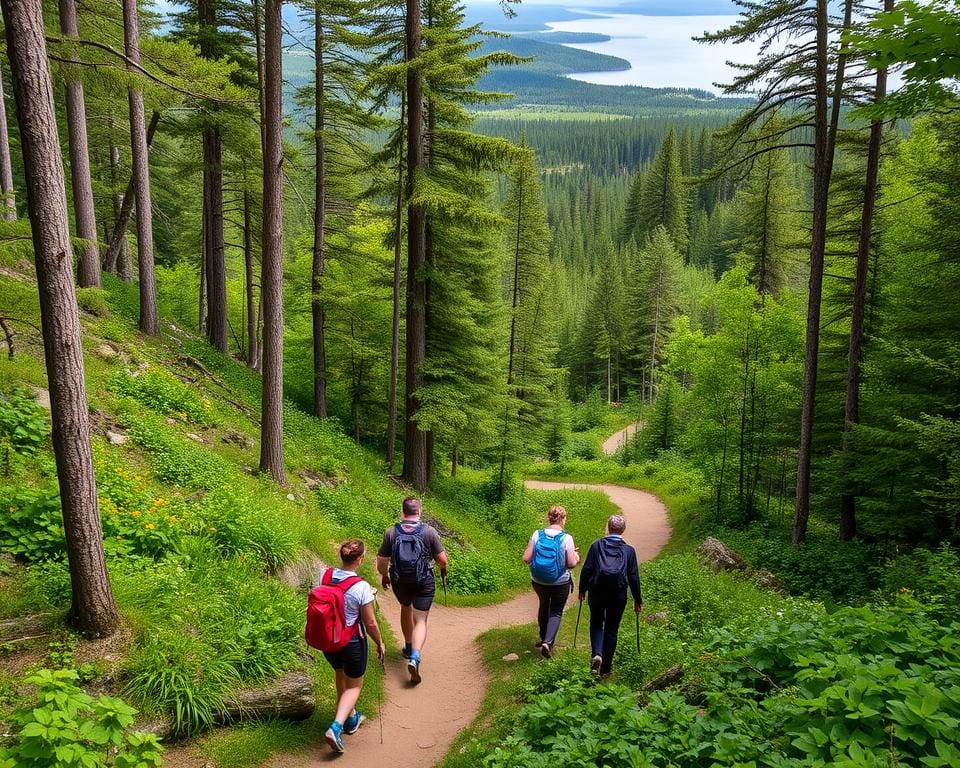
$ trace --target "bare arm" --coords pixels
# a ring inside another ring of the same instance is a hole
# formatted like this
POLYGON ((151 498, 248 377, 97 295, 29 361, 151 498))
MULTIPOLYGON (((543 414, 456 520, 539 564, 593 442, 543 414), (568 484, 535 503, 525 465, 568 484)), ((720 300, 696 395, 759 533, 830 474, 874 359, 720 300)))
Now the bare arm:
POLYGON ((524 552, 523 557, 523 561, 528 565, 532 562, 534 550, 534 544, 532 539, 528 544, 524 552))
POLYGON ((434 559, 440 570, 443 574, 447 571, 448 561, 448 556, 446 551, 442 551, 435 555, 434 559))
POLYGON ((580 561, 580 555, 578 550, 576 548, 572 536, 570 536, 570 546, 566 551, 566 564, 568 569, 576 568, 580 561))
POLYGON ((372 602, 362 606, 360 616, 366 630, 367 634, 375 643, 377 647, 377 655, 379 660, 382 661, 384 657, 385 647, 375 615, 374 606, 372 602))

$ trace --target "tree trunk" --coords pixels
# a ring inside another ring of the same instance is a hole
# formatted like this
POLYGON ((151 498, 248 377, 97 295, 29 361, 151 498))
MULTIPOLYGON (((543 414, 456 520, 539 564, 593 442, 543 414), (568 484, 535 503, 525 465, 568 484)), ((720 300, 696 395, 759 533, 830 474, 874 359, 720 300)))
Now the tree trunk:
POLYGON ((0 72, 0 193, 3 199, 0 203, 0 216, 7 221, 15 221, 17 217, 16 208, 12 163, 10 155, 9 134, 7 121, 2 72, 0 72))
MULTIPOLYGON (((111 233, 107 235, 107 240, 112 241, 112 232, 116 232, 119 225, 124 195, 119 192, 120 164, 120 147, 111 143, 110 150, 111 184, 113 190, 112 194, 113 218, 111 233)), ((115 263, 116 272, 119 278, 125 282, 129 282, 132 278, 128 240, 125 235, 125 226, 124 233, 119 239, 119 246, 115 263)))
MULTIPOLYGON (((135 178, 132 172, 131 177, 123 196, 113 233, 104 260, 104 271, 113 272, 117 270, 117 264, 122 249, 127 249, 126 230, 129 219, 133 211, 136 194, 135 189, 135 178)), ((151 146, 154 135, 160 119, 159 111, 154 111, 146 131, 146 142, 147 150, 151 146)))
POLYGON ((326 393, 325 318, 325 308, 322 295, 325 266, 325 197, 326 187, 325 164, 325 115, 324 50, 324 40, 322 16, 319 3, 315 10, 315 123, 314 141, 315 151, 315 204, 313 253, 311 283, 311 304, 313 337, 314 389, 313 407, 315 416, 322 419, 327 417, 326 393))
POLYGON ((795 545, 805 542, 809 513, 811 466, 816 386, 817 381, 820 323, 830 177, 829 130, 827 119, 827 70, 828 0, 817 0, 815 87, 814 123, 815 131, 813 199, 813 216, 810 255, 810 269, 801 417, 801 432, 799 445, 795 513, 792 540, 795 545))
POLYGON ((400 314, 402 270, 402 240, 404 181, 404 161, 403 152, 406 103, 406 92, 401 94, 400 129, 398 167, 398 177, 394 227, 393 301, 390 376, 388 402, 388 415, 386 455, 387 471, 392 473, 394 468, 397 418, 400 314))
MULTIPOLYGON (((99 287, 101 282, 100 260, 88 148, 84 91, 82 82, 76 79, 68 79, 65 85, 66 99, 66 113, 76 232, 77 237, 83 241, 80 247, 78 270, 78 283, 80 287, 99 287)), ((79 38, 75 0, 59 0, 59 18, 61 31, 66 38, 79 38)))
MULTIPOLYGON (((426 491, 429 483, 429 466, 427 434, 419 428, 416 418, 419 409, 418 390, 423 382, 422 366, 426 355, 426 282, 425 278, 426 254, 426 216, 423 206, 408 202, 408 249, 406 313, 406 342, 404 480, 420 492, 426 491)), ((407 114, 407 169, 408 201, 412 198, 416 176, 422 167, 424 154, 422 74, 412 66, 406 73, 407 114)), ((406 60, 413 61, 418 58, 421 44, 421 8, 419 0, 406 0, 405 37, 406 60)))
MULTIPOLYGON (((848 358, 843 443, 844 465, 847 469, 844 475, 848 484, 853 462, 851 439, 854 426, 859 423, 860 390, 867 296, 874 217, 878 192, 880 158, 883 136, 883 121, 878 119, 871 123, 867 160, 865 186, 855 274, 848 358)), ((856 495, 847 487, 841 498, 840 523, 840 540, 847 541, 853 539, 857 532, 856 509, 856 495)), ((887 68, 881 67, 877 72, 875 102, 879 102, 885 97, 887 84, 887 68)), ((885 0, 884 11, 889 12, 893 10, 895 0, 885 0)))
POLYGON ((206 207, 202 207, 201 218, 201 249, 199 261, 198 322, 198 335, 205 335, 207 324, 207 290, 206 285, 207 279, 208 227, 206 207))
POLYGON ((265 0, 264 82, 260 85, 264 92, 263 161, 263 202, 261 298, 263 310, 263 340, 262 357, 263 373, 260 471, 269 473, 280 485, 286 485, 283 452, 283 203, 282 44, 281 0, 265 0))
MULTIPOLYGON (((152 209, 143 97, 136 85, 129 85, 128 93, 131 139, 132 175, 136 204, 140 312, 139 326, 141 331, 149 335, 157 335, 159 331, 155 281, 152 224, 152 209)), ((140 65, 139 28, 137 0, 123 0, 125 55, 132 62, 140 65)))
POLYGON ((46 49, 41 0, 1 0, 20 132, 39 293, 45 358, 51 406, 52 433, 72 588, 71 623, 87 635, 106 636, 114 631, 118 617, 105 562, 92 457, 80 327, 74 284, 64 174, 46 49))
POLYGON ((256 370, 259 357, 259 348, 257 332, 256 304, 254 297, 254 264, 250 193, 244 190, 243 199, 243 242, 245 273, 246 299, 246 317, 248 341, 246 358, 249 367, 256 370))
POLYGON ((212 346, 218 351, 226 353, 228 345, 227 304, 223 204, 222 141, 219 127, 210 127, 203 130, 203 148, 205 187, 204 204, 206 215, 207 232, 206 237, 207 337, 212 346))

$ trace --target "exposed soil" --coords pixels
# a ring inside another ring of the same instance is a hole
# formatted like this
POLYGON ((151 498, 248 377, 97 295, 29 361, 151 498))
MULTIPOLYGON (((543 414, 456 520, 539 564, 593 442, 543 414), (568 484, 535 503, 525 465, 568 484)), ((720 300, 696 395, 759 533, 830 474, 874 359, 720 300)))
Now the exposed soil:
POLYGON ((603 442, 602 447, 604 454, 609 455, 615 454, 620 447, 625 444, 628 439, 636 434, 643 426, 643 422, 636 422, 614 433, 603 442))
MULTIPOLYGON (((275 768, 305 768, 335 761, 341 765, 362 768, 424 768, 440 761, 460 731, 471 723, 479 710, 490 676, 483 665, 475 638, 489 628, 529 623, 535 620, 536 600, 531 591, 504 603, 480 608, 447 608, 436 604, 431 613, 428 641, 424 651, 422 669, 423 681, 418 687, 411 686, 404 666, 397 660, 388 660, 381 725, 374 712, 365 713, 371 718, 355 735, 346 737, 347 752, 342 755, 334 755, 324 742, 305 753, 280 755, 267 764, 275 768)), ((652 559, 669 540, 670 530, 666 508, 654 495, 637 490, 616 486, 527 481, 527 487, 538 490, 588 489, 605 491, 627 519, 626 540, 635 547, 641 560, 652 559)), ((401 637, 398 606, 392 594, 380 592, 380 619, 388 621, 396 636, 401 637)))

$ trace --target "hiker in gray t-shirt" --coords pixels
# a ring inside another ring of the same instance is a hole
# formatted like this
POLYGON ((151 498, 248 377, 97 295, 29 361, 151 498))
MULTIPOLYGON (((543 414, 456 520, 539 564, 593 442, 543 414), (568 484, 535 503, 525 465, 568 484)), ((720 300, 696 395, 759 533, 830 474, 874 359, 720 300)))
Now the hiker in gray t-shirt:
POLYGON ((401 605, 401 625, 404 637, 403 653, 413 683, 420 683, 421 652, 426 639, 428 615, 435 595, 434 562, 439 566, 443 579, 446 575, 448 559, 439 535, 433 527, 421 521, 421 501, 410 496, 403 501, 402 520, 386 530, 377 556, 377 568, 381 576, 382 587, 392 589, 401 605))

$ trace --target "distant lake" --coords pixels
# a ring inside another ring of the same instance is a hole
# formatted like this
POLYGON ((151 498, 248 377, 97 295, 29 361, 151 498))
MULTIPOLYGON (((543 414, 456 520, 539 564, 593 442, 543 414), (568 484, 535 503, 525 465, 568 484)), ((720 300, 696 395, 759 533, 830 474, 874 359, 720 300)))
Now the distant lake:
MULTIPOLYGON (((736 20, 737 16, 655 16, 632 14, 612 14, 608 16, 547 23, 552 30, 596 33, 610 36, 609 42, 568 45, 572 47, 627 59, 632 65, 628 71, 576 73, 567 76, 585 82, 607 85, 635 85, 653 87, 681 87, 698 88, 717 92, 714 82, 725 82, 733 78, 733 72, 725 61, 748 62, 755 60, 758 48, 753 44, 733 45, 706 45, 692 40, 692 36, 725 28, 736 20)), ((550 40, 545 34, 542 40, 550 40)))

